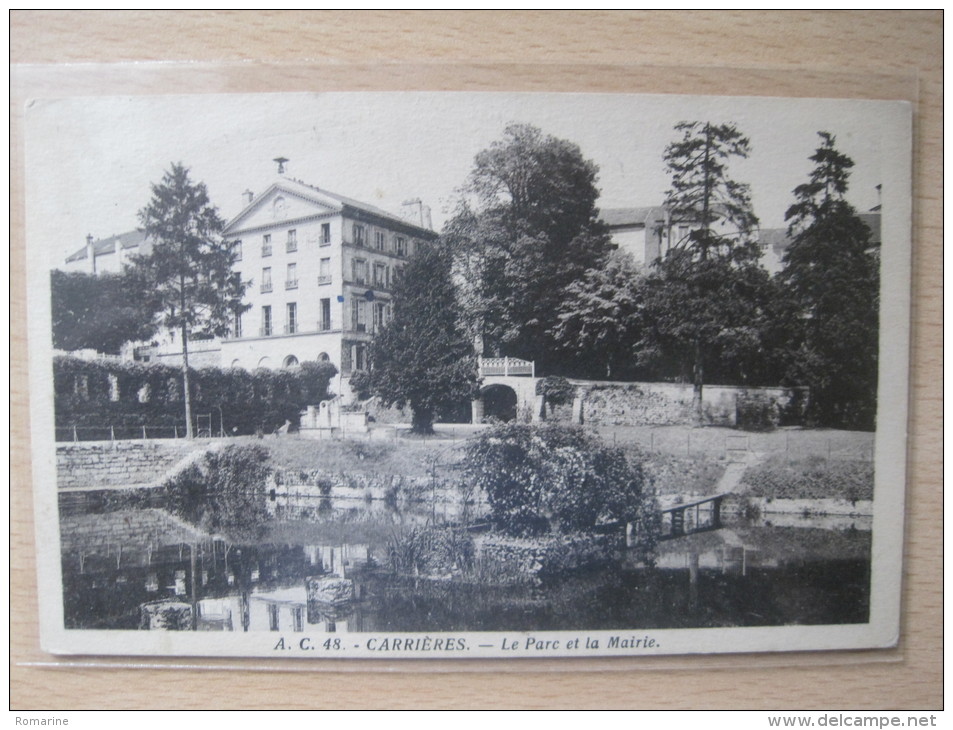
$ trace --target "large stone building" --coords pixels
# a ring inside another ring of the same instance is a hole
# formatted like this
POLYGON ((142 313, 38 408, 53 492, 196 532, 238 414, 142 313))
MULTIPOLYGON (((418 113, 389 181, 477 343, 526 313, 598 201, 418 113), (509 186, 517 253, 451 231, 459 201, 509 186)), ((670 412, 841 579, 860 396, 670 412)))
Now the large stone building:
POLYGON ((412 205, 417 219, 401 218, 381 209, 284 177, 255 198, 249 192, 247 206, 225 226, 224 234, 240 257, 236 267, 243 280, 252 282, 245 296, 251 308, 234 322, 231 336, 221 342, 221 364, 249 369, 289 367, 306 360, 331 360, 346 379, 353 371, 366 368, 367 345, 392 316, 392 288, 406 261, 421 243, 437 237, 429 226, 429 212, 416 200, 412 205))
MULTIPOLYGON (((340 370, 337 393, 347 392, 347 380, 354 371, 367 367, 367 346, 392 315, 392 288, 406 261, 421 243, 435 239, 428 208, 417 199, 404 204, 403 217, 282 175, 257 197, 246 190, 243 209, 225 225, 224 237, 231 242, 238 257, 235 268, 249 285, 244 298, 250 308, 233 322, 231 335, 220 340, 190 342, 190 364, 201 366, 241 367, 247 369, 292 367, 303 361, 330 361, 340 370)), ((97 273, 120 270, 132 254, 146 251, 149 243, 142 233, 134 232, 96 241, 89 238, 85 247, 67 258, 64 270, 97 273)), ((181 344, 171 332, 168 340, 135 349, 139 359, 173 364, 181 361, 181 344)))

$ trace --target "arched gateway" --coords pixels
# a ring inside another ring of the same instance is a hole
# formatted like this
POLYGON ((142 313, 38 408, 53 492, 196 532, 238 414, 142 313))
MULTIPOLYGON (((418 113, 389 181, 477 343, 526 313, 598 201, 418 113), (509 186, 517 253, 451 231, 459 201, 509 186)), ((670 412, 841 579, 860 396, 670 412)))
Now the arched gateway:
POLYGON ((543 397, 536 395, 535 367, 533 362, 514 358, 480 358, 478 363, 480 376, 482 381, 479 397, 472 402, 472 423, 480 423, 490 417, 505 421, 515 420, 525 413, 529 413, 533 422, 539 420, 543 397))

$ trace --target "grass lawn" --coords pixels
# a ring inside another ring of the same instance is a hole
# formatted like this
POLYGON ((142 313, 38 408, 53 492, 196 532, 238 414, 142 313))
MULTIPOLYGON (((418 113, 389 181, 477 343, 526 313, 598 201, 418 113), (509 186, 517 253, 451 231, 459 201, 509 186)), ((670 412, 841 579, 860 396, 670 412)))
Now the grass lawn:
POLYGON ((863 461, 829 461, 820 456, 792 460, 781 455, 773 455, 764 462, 750 467, 744 473, 740 486, 748 495, 778 499, 792 498, 807 499, 834 498, 852 500, 873 500, 874 480, 874 468, 872 463, 863 461))
POLYGON ((429 476, 436 461, 438 469, 457 463, 461 457, 464 442, 438 439, 431 440, 407 436, 392 440, 344 439, 338 440, 309 440, 292 435, 285 437, 270 437, 260 440, 251 437, 234 440, 239 443, 259 444, 268 449, 274 465, 280 468, 368 474, 398 474, 408 476, 429 476))
MULTIPOLYGON (((872 433, 827 430, 785 429, 769 433, 748 433, 726 428, 693 428, 685 426, 662 427, 606 427, 597 431, 605 442, 623 449, 630 459, 641 462, 656 491, 661 494, 713 494, 734 449, 766 454, 766 460, 747 469, 742 485, 751 495, 778 498, 826 498, 869 499, 873 494, 872 433)), ((456 432, 437 426, 438 436, 426 438, 400 432, 393 438, 372 439, 365 437, 336 440, 309 440, 297 436, 233 439, 237 443, 261 444, 270 451, 273 464, 280 468, 381 475, 430 476, 435 464, 442 477, 453 479, 453 471, 462 459, 469 428, 459 426, 456 432)))

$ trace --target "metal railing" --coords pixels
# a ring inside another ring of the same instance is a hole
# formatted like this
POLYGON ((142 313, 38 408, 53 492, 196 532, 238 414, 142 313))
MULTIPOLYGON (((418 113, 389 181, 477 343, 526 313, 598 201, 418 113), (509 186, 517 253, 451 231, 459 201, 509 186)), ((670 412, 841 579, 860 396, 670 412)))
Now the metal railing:
POLYGON ((185 438, 187 431, 184 423, 169 425, 118 425, 96 426, 71 426, 55 428, 55 441, 59 443, 74 442, 164 439, 172 439, 185 438))
POLYGON ((535 378, 535 362, 510 357, 494 358, 484 358, 482 357, 478 359, 479 374, 481 377, 492 376, 523 376, 528 375, 535 378))

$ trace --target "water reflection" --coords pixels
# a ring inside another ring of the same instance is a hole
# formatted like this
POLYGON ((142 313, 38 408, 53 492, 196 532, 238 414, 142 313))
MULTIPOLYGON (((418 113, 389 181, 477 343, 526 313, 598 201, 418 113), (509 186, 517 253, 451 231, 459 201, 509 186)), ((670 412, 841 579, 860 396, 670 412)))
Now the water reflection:
POLYGON ((416 527, 460 519, 457 505, 399 506, 379 500, 346 500, 304 495, 246 495, 236 504, 211 504, 188 512, 156 499, 132 504, 94 493, 83 501, 60 504, 65 621, 68 628, 310 632, 615 629, 850 623, 868 621, 870 574, 870 523, 862 519, 814 520, 786 516, 781 523, 724 518, 724 528, 661 542, 654 567, 648 567, 627 556, 617 564, 532 585, 436 579, 393 573, 390 551, 394 536, 416 527))

